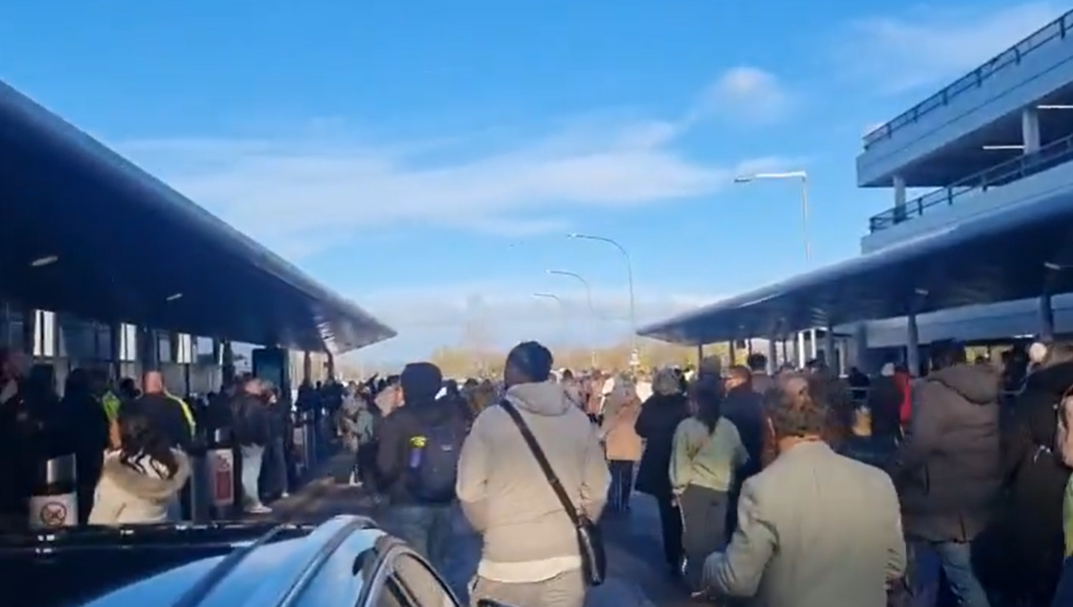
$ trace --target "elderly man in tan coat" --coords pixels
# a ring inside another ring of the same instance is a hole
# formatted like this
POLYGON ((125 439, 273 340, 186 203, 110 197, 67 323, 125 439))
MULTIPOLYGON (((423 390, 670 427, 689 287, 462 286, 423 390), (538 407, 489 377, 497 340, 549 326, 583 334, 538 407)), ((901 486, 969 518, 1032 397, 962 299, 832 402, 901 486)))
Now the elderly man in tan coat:
POLYGON ((611 477, 611 484, 608 505, 612 511, 628 511, 633 487, 634 469, 642 454, 642 442, 634 427, 641 410, 641 401, 637 393, 633 380, 626 376, 620 376, 615 379, 615 386, 605 401, 601 432, 604 438, 606 456, 609 462, 611 477))

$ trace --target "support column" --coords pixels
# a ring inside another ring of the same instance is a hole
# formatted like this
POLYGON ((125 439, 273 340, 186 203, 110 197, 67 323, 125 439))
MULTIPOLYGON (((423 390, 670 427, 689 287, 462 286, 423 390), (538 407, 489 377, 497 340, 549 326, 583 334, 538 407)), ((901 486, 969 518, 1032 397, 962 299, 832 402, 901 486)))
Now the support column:
POLYGON ((835 350, 835 343, 833 327, 829 325, 825 327, 824 344, 824 361, 829 370, 837 371, 837 360, 835 350))
POLYGON ((232 344, 229 340, 222 341, 221 364, 221 371, 222 381, 224 385, 230 384, 234 381, 236 373, 234 362, 234 356, 232 344))
POLYGON ((302 377, 301 380, 304 383, 312 381, 312 370, 313 366, 311 353, 308 351, 303 351, 302 377))
POLYGON ((1039 306, 1039 316, 1040 328, 1039 335, 1040 341, 1051 344, 1054 340, 1054 317, 1052 299, 1049 293, 1040 296, 1038 300, 1039 306))
POLYGON ((804 331, 799 331, 797 334, 797 350, 795 360, 795 365, 798 369, 803 368, 806 361, 807 354, 806 353, 806 335, 804 331))
POLYGON ((1038 109, 1033 105, 1022 110, 1021 114, 1023 153, 1030 154, 1039 150, 1041 143, 1038 109))
POLYGON ((854 330, 852 342, 852 354, 846 358, 846 365, 856 367, 866 374, 872 374, 877 371, 872 363, 871 358, 868 354, 867 339, 867 325, 862 322, 857 324, 854 330))
POLYGON ((333 380, 337 379, 336 374, 334 355, 328 351, 326 365, 328 378, 333 380))
POLYGON ((118 382, 122 376, 123 343, 123 333, 121 323, 111 323, 109 326, 109 362, 108 367, 110 376, 114 381, 118 382))
POLYGON ((907 333, 906 356, 906 363, 909 368, 910 375, 917 378, 920 374, 919 334, 916 314, 910 314, 907 318, 907 333))
POLYGON ((159 349, 159 345, 155 330, 148 327, 138 326, 137 345, 138 358, 141 365, 142 373, 160 370, 159 349))
POLYGON ((810 357, 808 358, 815 359, 818 357, 818 338, 816 329, 810 329, 808 337, 809 337, 810 349, 810 357))
POLYGON ((731 339, 728 343, 728 353, 729 359, 727 367, 732 366, 736 364, 736 345, 735 340, 731 339))
POLYGON ((907 216, 906 207, 907 198, 906 191, 906 183, 904 178, 899 175, 895 175, 892 180, 893 184, 894 202, 894 223, 899 223, 905 220, 907 216))
POLYGON ((697 347, 697 369, 699 370, 701 363, 704 358, 704 344, 699 344, 695 347, 697 347))
POLYGON ((767 356, 768 360, 767 367, 767 371, 769 375, 773 375, 776 371, 778 366, 777 364, 776 339, 773 335, 768 338, 767 356))
POLYGON ((25 308, 21 309, 22 321, 21 331, 22 351, 27 357, 33 357, 37 355, 36 349, 37 339, 37 328, 36 328, 38 317, 35 309, 30 308, 25 308))

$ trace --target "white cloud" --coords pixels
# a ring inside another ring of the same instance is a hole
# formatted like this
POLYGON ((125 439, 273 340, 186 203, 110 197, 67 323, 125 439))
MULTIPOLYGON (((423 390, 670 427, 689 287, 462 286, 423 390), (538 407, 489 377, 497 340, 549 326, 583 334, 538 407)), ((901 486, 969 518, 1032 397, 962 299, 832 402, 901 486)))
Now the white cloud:
POLYGON ((899 93, 925 86, 939 86, 972 70, 1031 34, 1069 9, 1053 2, 1028 2, 997 8, 992 5, 972 9, 956 10, 925 7, 912 9, 899 16, 875 17, 854 22, 838 48, 837 61, 857 78, 876 83, 884 93, 899 93))
POLYGON ((569 210, 582 206, 608 208, 649 204, 716 193, 730 182, 737 167, 695 160, 675 145, 679 136, 702 120, 752 110, 768 115, 784 109, 787 96, 773 76, 750 67, 730 69, 682 116, 671 119, 643 117, 590 126, 575 124, 490 149, 478 134, 471 138, 432 133, 425 142, 387 142, 345 137, 346 128, 337 123, 327 132, 316 124, 301 135, 238 139, 204 137, 119 142, 117 149, 243 231, 284 253, 301 254, 315 251, 315 242, 330 245, 361 229, 422 224, 515 236, 564 229, 570 222, 569 210), (323 237, 326 229, 338 235, 337 239, 323 237))
MULTIPOLYGON (((628 292, 624 290, 596 290, 593 294, 593 313, 589 312, 584 292, 556 289, 564 304, 533 297, 533 285, 482 284, 460 284, 402 288, 361 293, 362 306, 398 331, 400 336, 360 351, 355 355, 362 360, 400 362, 426 357, 438 346, 487 347, 505 349, 522 340, 535 339, 557 346, 576 347, 591 343, 609 345, 627 340, 631 334, 628 292)), ((718 300, 720 296, 701 294, 669 294, 667 289, 638 285, 636 307, 637 323, 642 325, 694 309, 718 300)))
POLYGON ((751 123, 765 123, 783 119, 791 108, 791 95, 775 75, 765 70, 749 66, 739 66, 726 71, 704 91, 693 111, 693 116, 699 118, 716 117, 725 121, 745 121, 751 123))

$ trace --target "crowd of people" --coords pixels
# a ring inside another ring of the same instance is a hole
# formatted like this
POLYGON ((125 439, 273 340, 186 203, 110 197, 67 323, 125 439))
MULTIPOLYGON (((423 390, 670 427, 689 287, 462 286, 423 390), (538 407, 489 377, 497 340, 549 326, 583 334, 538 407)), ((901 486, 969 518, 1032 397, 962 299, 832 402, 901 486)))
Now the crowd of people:
MULTIPOLYGON (((607 572, 599 525, 608 517, 629 518, 638 492, 655 500, 667 573, 701 600, 718 604, 745 599, 767 607, 932 605, 1068 607, 1073 604, 1073 346, 1053 343, 996 365, 986 360, 968 361, 963 347, 932 347, 928 373, 918 378, 890 363, 872 378, 854 369, 842 380, 819 362, 769 375, 763 355, 751 355, 747 365, 724 368, 717 359, 703 359, 696 369, 658 369, 649 374, 554 371, 552 352, 534 341, 510 350, 502 380, 451 380, 432 363, 411 363, 395 376, 298 388, 296 409, 319 412, 355 457, 351 482, 383 504, 383 523, 438 567, 449 557, 458 512, 481 541, 482 550, 466 594, 520 607, 579 607, 607 572)), ((292 486, 291 399, 256 377, 242 375, 215 395, 181 398, 170 394, 156 371, 112 385, 105 372, 73 370, 61 400, 44 370, 9 351, 0 353, 0 521, 24 521, 35 463, 60 452, 77 454, 80 522, 109 525, 179 520, 179 497, 205 429, 229 428, 238 447, 245 510, 257 515, 292 486)))
MULTIPOLYGON (((238 444, 239 504, 247 514, 266 514, 272 510, 264 504, 285 496, 298 480, 292 430, 292 399, 282 397, 276 387, 248 374, 237 377, 217 393, 177 396, 168 391, 159 371, 146 372, 139 383, 128 377, 114 383, 105 370, 75 368, 67 375, 61 397, 57 390, 51 365, 31 364, 18 352, 4 349, 0 356, 0 528, 22 530, 27 524, 30 498, 43 482, 39 475, 46 461, 74 454, 77 523, 107 525, 177 522, 183 519, 182 497, 192 473, 191 455, 206 448, 208 438, 215 430, 226 429, 227 440, 238 444)), ((297 409, 313 411, 338 408, 344 389, 337 383, 329 382, 323 385, 304 385, 298 390, 297 409)))
POLYGON ((695 599, 720 604, 745 599, 769 607, 934 605, 1059 607, 1073 605, 1070 553, 1073 549, 1073 441, 1065 420, 1073 421, 1073 347, 1055 343, 1029 358, 1013 356, 996 365, 986 360, 968 361, 962 346, 933 347, 926 375, 915 379, 903 365, 887 364, 872 378, 855 369, 840 379, 819 362, 769 375, 763 355, 751 355, 747 365, 725 368, 708 358, 695 369, 659 369, 650 374, 553 371, 550 351, 530 341, 510 352, 503 381, 446 379, 429 363, 409 364, 401 374, 355 387, 341 426, 356 455, 355 479, 392 504, 385 515, 396 531, 437 565, 450 550, 451 507, 457 504, 484 544, 470 594, 522 607, 582 605, 588 586, 600 581, 600 560, 579 530, 608 516, 628 516, 634 493, 648 494, 657 503, 667 572, 692 590, 695 599))

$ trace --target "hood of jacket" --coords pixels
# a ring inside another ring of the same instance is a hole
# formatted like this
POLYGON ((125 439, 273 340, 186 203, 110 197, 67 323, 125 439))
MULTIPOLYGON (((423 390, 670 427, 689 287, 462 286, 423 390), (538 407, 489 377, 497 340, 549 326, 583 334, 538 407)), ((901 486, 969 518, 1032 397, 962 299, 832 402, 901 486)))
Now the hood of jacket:
POLYGON ((1000 392, 1000 377, 998 371, 991 366, 979 365, 957 364, 931 373, 926 380, 940 383, 957 393, 973 404, 982 405, 997 403, 1000 392))
POLYGON ((1026 378, 1023 390, 1052 395, 1056 400, 1066 393, 1073 385, 1073 362, 1064 362, 1039 369, 1033 372, 1026 378))
POLYGON ((156 461, 147 456, 138 461, 149 471, 143 472, 123 462, 119 452, 110 452, 105 455, 102 472, 102 476, 106 476, 120 488, 139 498, 156 502, 165 502, 172 498, 183 486, 189 478, 191 471, 188 457, 178 449, 172 451, 178 464, 178 469, 172 478, 166 478, 155 472, 155 467, 164 470, 163 465, 156 462, 156 466, 149 466, 156 461))
POLYGON ((514 385, 507 390, 505 398, 517 407, 532 413, 551 417, 564 415, 572 407, 576 407, 563 385, 553 381, 537 383, 527 383, 514 385))

